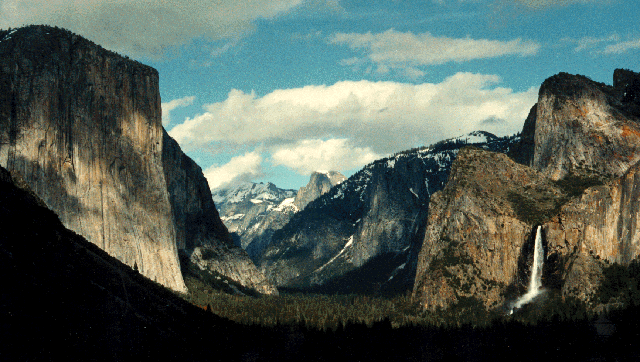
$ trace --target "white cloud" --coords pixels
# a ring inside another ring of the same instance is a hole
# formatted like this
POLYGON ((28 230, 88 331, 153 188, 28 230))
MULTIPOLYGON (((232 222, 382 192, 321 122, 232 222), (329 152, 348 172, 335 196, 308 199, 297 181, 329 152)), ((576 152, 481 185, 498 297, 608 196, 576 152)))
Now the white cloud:
POLYGON ((262 18, 270 18, 289 11, 300 4, 303 0, 220 0, 216 1, 202 0, 73 0, 0 0, 0 28, 15 27, 32 24, 45 24, 63 27, 88 38, 107 48, 132 54, 159 55, 168 47, 188 43, 193 37, 202 36, 213 39, 233 38, 252 30, 254 20, 262 18))
POLYGON ((262 156, 256 151, 255 151, 239 156, 233 157, 229 162, 221 166, 211 166, 204 171, 204 175, 208 181, 210 189, 215 189, 229 184, 234 181, 243 180, 249 180, 260 175, 261 173, 262 156))
MULTIPOLYGON (((391 29, 377 34, 367 33, 337 33, 329 39, 329 43, 349 46, 352 50, 363 50, 371 62, 390 68, 397 68, 404 69, 408 67, 412 68, 411 72, 417 76, 415 66, 436 65, 451 62, 460 62, 511 55, 529 56, 536 54, 540 47, 536 42, 519 39, 504 41, 481 39, 437 37, 429 33, 415 34, 408 32, 404 33, 391 29)), ((341 63, 347 65, 354 62, 352 58, 341 63)))
POLYGON ((602 51, 606 54, 621 54, 633 49, 640 49, 640 39, 636 39, 632 40, 609 45, 602 51))
POLYGON ((576 40, 566 39, 569 41, 575 42, 578 45, 574 49, 575 52, 578 52, 587 50, 591 50, 601 44, 606 42, 610 42, 619 41, 619 36, 615 34, 605 37, 584 37, 580 39, 576 40))
POLYGON ((307 139, 298 142, 291 146, 279 148, 273 153, 272 157, 274 165, 283 165, 290 168, 303 175, 308 175, 317 170, 347 170, 361 167, 373 161, 382 157, 382 156, 375 153, 368 147, 354 147, 348 139, 331 139, 326 141, 317 139, 311 140, 307 139))
POLYGON ((205 106, 206 112, 175 126, 169 133, 187 150, 218 145, 253 147, 263 145, 270 149, 277 149, 301 140, 320 139, 348 139, 352 147, 369 148, 372 153, 383 155, 422 145, 428 145, 441 139, 480 129, 504 135, 520 131, 529 110, 537 99, 537 87, 524 92, 517 92, 498 86, 501 80, 498 76, 466 73, 459 73, 439 83, 410 84, 393 82, 345 81, 328 86, 324 85, 290 89, 277 90, 262 97, 236 90, 231 91, 226 100, 205 106), (498 119, 504 122, 482 123, 488 119, 498 119))
POLYGON ((621 54, 634 49, 640 49, 640 39, 634 39, 623 41, 621 41, 621 37, 617 34, 612 34, 612 35, 600 37, 585 37, 578 39, 564 38, 563 41, 576 44, 574 50, 575 52, 588 51, 598 54, 621 54))
POLYGON ((551 7, 562 6, 566 6, 574 4, 587 3, 602 2, 602 0, 515 0, 516 2, 531 8, 537 9, 541 9, 551 7))
POLYGON ((170 115, 171 111, 175 109, 175 108, 184 107, 191 105, 195 101, 195 96, 188 96, 183 98, 171 100, 170 102, 163 103, 161 104, 162 114, 162 123, 165 128, 171 123, 170 115))

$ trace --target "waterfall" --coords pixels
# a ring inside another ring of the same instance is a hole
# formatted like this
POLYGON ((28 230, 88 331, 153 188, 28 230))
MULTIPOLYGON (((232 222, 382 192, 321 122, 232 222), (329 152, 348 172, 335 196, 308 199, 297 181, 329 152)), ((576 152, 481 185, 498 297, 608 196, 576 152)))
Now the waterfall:
POLYGON ((542 244, 541 226, 538 226, 536 232, 534 251, 534 257, 530 280, 526 294, 519 298, 512 307, 510 314, 513 313, 513 310, 517 309, 528 303, 541 293, 540 289, 542 285, 542 269, 544 261, 544 252, 542 244))

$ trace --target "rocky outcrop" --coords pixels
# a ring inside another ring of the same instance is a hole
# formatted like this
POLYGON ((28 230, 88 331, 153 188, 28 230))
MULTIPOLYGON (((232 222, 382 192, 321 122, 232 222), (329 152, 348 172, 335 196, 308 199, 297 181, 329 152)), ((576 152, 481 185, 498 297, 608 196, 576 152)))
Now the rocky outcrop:
POLYGON ((187 291, 180 272, 170 203, 163 172, 162 153, 163 132, 161 122, 158 74, 154 69, 121 57, 66 31, 42 26, 33 26, 9 32, 0 42, 0 165, 20 174, 49 207, 57 213, 64 224, 131 267, 135 265, 146 276, 178 291, 187 291))
POLYGON ((428 222, 419 258, 413 295, 425 308, 448 307, 466 298, 476 298, 488 308, 494 308, 504 303, 507 288, 512 285, 523 287, 528 279, 524 273, 531 268, 523 267, 532 256, 533 227, 553 215, 566 199, 566 193, 540 173, 526 166, 516 163, 505 155, 473 148, 465 148, 460 151, 450 173, 449 180, 443 190, 434 194, 430 201, 428 222))
POLYGON ((21 176, 52 210, 58 214, 65 225, 131 267, 135 267, 144 275, 174 290, 185 292, 186 288, 181 274, 178 248, 191 253, 196 247, 216 249, 212 255, 230 254, 210 263, 222 274, 228 272, 240 282, 266 292, 274 290, 257 271, 245 253, 234 250, 228 232, 220 220, 201 170, 162 129, 158 73, 152 68, 119 56, 65 30, 44 26, 32 26, 2 33, 0 44, 0 165, 21 176))
POLYGON ((444 141, 430 147, 411 150, 374 162, 311 203, 302 211, 293 216, 287 225, 274 233, 272 244, 267 248, 258 265, 270 281, 278 285, 318 289, 330 293, 337 292, 350 293, 356 290, 376 293, 388 290, 403 293, 413 284, 417 255, 422 239, 427 212, 427 205, 432 194, 444 187, 451 164, 460 148, 472 143, 482 147, 505 151, 515 142, 514 138, 499 139, 490 134, 478 133, 463 138, 444 141))
POLYGON ((573 270, 579 267, 571 262, 577 259, 582 261, 579 265, 590 265, 589 269, 600 268, 603 262, 627 265, 640 255, 640 164, 635 164, 622 177, 601 185, 590 187, 579 197, 564 205, 558 215, 543 226, 548 240, 548 257, 566 264, 558 269, 563 273, 561 287, 564 296, 574 296, 587 301, 591 301, 602 273, 573 270), (589 288, 577 288, 583 281, 588 281, 589 288), (568 275, 572 276, 570 281, 568 275))
POLYGON ((531 138, 529 132, 533 129, 535 144, 531 166, 553 180, 560 180, 569 175, 582 175, 586 172, 609 176, 622 176, 630 166, 640 160, 640 127, 637 109, 633 102, 638 86, 638 81, 628 72, 618 70, 614 87, 593 81, 583 76, 560 73, 544 81, 540 89, 535 118, 535 127, 526 129, 523 133, 523 140, 531 138))
POLYGON ((631 71, 615 70, 613 87, 597 83, 585 77, 561 73, 546 80, 541 87, 539 100, 527 119, 519 142, 509 153, 520 165, 502 156, 474 150, 467 150, 459 155, 446 187, 431 199, 429 219, 420 256, 413 297, 426 308, 447 307, 472 299, 488 308, 494 308, 524 292, 524 283, 528 282, 533 245, 532 231, 535 226, 542 225, 545 264, 542 276, 542 286, 560 291, 563 297, 575 297, 589 303, 597 303, 595 296, 608 263, 628 264, 638 256, 638 188, 639 129, 636 92, 639 76, 631 71))
POLYGON ((308 184, 300 189, 295 197, 294 204, 299 210, 303 210, 309 203, 329 191, 332 187, 345 181, 347 177, 336 171, 320 171, 312 173, 308 184))

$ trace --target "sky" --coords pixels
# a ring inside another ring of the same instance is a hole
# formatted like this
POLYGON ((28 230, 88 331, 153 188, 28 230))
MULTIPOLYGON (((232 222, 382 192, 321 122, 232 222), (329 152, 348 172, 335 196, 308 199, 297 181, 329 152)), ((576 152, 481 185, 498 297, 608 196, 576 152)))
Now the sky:
POLYGON ((502 136, 519 132, 545 78, 561 72, 584 75, 610 85, 615 67, 640 71, 640 7, 635 0, 217 0, 0 0, 0 29, 38 23, 64 27, 110 49, 158 69, 164 126, 185 152, 201 166, 212 188, 224 187, 241 181, 272 182, 283 188, 296 189, 306 184, 312 171, 337 170, 348 176, 372 161, 410 148, 428 145, 480 129, 502 136))

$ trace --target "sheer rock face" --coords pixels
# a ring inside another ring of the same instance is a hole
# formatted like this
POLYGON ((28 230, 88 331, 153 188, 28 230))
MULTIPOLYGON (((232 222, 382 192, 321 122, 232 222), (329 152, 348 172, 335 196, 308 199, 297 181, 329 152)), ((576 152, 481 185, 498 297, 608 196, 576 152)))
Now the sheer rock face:
POLYGON ((164 131, 163 136, 163 150, 162 154, 163 168, 172 209, 176 231, 176 242, 178 249, 193 249, 197 246, 208 245, 214 243, 231 243, 231 238, 227 229, 222 222, 216 209, 208 183, 200 167, 190 158, 183 153, 177 142, 164 131))
POLYGON ((504 302, 504 294, 509 285, 525 284, 526 276, 520 271, 532 256, 533 226, 539 221, 535 218, 529 218, 530 213, 542 217, 558 207, 565 196, 561 190, 541 174, 528 167, 514 162, 505 155, 472 148, 465 148, 460 151, 452 169, 446 187, 432 196, 424 240, 419 257, 413 295, 425 308, 447 307, 465 298, 477 298, 488 308, 495 308, 504 302))
MULTIPOLYGON (((571 174, 580 174, 586 171, 605 175, 622 176, 630 166, 640 160, 640 128, 638 107, 640 103, 636 102, 640 98, 638 74, 628 71, 616 70, 614 77, 614 87, 595 82, 583 76, 561 73, 545 80, 540 89, 535 118, 533 156, 530 165, 534 168, 553 180, 559 180, 571 174)), ((530 138, 531 128, 523 130, 523 140, 530 138)))
POLYGON ((627 264, 640 254, 638 223, 640 207, 640 139, 639 124, 640 74, 625 70, 615 70, 613 87, 594 82, 585 77, 562 73, 546 80, 541 87, 539 100, 527 118, 520 141, 510 154, 519 164, 502 156, 471 150, 460 153, 445 188, 431 198, 429 217, 414 287, 414 298, 428 308, 447 307, 464 298, 475 297, 488 308, 498 306, 514 293, 523 293, 532 258, 533 232, 536 225, 542 225, 545 260, 542 285, 560 290, 564 297, 573 297, 592 302, 607 262, 627 264))
POLYGON ((548 242, 548 259, 565 261, 566 265, 561 292, 566 296, 570 295, 589 301, 599 282, 601 273, 586 271, 601 268, 602 261, 627 265, 640 254, 640 164, 635 164, 622 177, 609 182, 604 185, 588 188, 582 195, 563 206, 560 213, 543 226, 548 242), (586 283, 589 287, 579 288, 575 286, 586 283), (578 264, 570 263, 574 260, 581 260, 578 264))
POLYGON ((328 172, 314 172, 311 176, 308 184, 300 189, 295 197, 294 204, 299 210, 303 210, 309 203, 329 191, 332 187, 345 181, 347 177, 336 171, 330 171, 328 172))
POLYGON ((137 267, 144 275, 175 290, 186 291, 180 271, 175 242, 175 233, 164 175, 161 155, 163 138, 157 73, 154 69, 118 56, 66 31, 38 26, 20 29, 4 36, 0 44, 0 164, 12 172, 21 174, 31 187, 60 217, 63 223, 126 264, 137 267))
POLYGON ((230 273, 240 283, 263 290, 273 290, 244 253, 232 251, 229 234, 219 218, 206 181, 200 169, 162 129, 158 74, 154 69, 124 58, 64 30, 43 26, 32 26, 0 34, 0 164, 15 174, 20 174, 29 185, 60 218, 65 225, 131 267, 136 266, 142 274, 174 290, 186 292, 179 265, 178 248, 193 252, 196 247, 217 249, 210 255, 230 254, 214 264, 222 274, 230 273))

